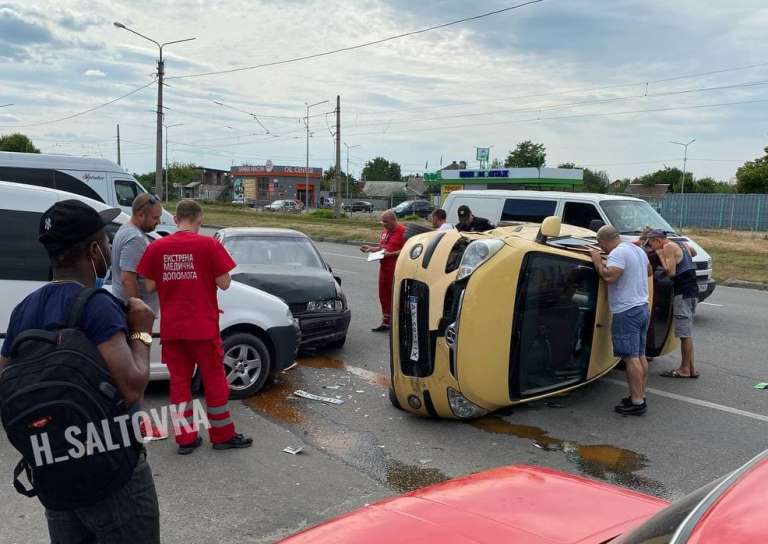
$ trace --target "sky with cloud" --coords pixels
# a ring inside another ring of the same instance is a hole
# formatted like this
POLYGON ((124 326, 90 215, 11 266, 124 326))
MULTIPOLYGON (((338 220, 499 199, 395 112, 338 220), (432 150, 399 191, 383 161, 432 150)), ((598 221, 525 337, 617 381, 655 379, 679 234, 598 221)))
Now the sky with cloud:
MULTIPOLYGON (((365 161, 379 155, 400 163, 405 173, 423 172, 458 159, 474 164, 475 146, 493 146, 491 156, 501 158, 520 141, 531 139, 547 146, 547 165, 570 162, 608 171, 610 178, 631 177, 666 166, 682 166, 682 149, 668 142, 696 139, 689 149, 689 166, 697 176, 729 180, 744 161, 760 156, 768 141, 768 31, 768 3, 764 0, 676 0, 547 0, 496 15, 368 47, 299 62, 208 76, 189 76, 269 63, 367 42, 515 5, 523 0, 304 0, 112 1, 66 0, 17 2, 0 0, 0 107, 0 134, 23 131, 45 152, 116 158, 115 127, 120 124, 123 165, 132 172, 154 171, 157 46, 111 24, 116 20, 162 43, 195 36, 196 40, 166 47, 165 117, 170 159, 226 169, 235 163, 304 165, 306 152, 305 103, 330 101, 311 110, 310 164, 327 168, 334 160, 335 98, 342 96, 342 141, 352 146, 349 169, 357 176, 365 161), (126 95, 123 99, 76 117, 71 116, 126 95)), ((342 163, 346 169, 346 150, 342 145, 342 163)))

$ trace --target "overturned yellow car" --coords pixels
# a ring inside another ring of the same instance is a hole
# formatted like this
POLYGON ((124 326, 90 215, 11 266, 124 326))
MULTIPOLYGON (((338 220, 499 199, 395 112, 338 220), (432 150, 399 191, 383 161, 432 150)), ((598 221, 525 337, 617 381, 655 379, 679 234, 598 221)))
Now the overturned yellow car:
MULTIPOLYGON (((469 419, 506 407, 566 392, 602 377, 618 364, 611 343, 611 315, 608 307, 606 285, 593 268, 588 249, 596 244, 593 231, 564 225, 554 216, 542 223, 502 227, 483 233, 467 233, 454 230, 427 233, 410 238, 400 253, 396 268, 393 295, 393 317, 390 349, 391 381, 390 399, 395 406, 422 416, 469 419)), ((648 336, 647 356, 659 356, 677 347, 672 332, 672 287, 670 281, 660 273, 652 279, 651 325, 648 336)))

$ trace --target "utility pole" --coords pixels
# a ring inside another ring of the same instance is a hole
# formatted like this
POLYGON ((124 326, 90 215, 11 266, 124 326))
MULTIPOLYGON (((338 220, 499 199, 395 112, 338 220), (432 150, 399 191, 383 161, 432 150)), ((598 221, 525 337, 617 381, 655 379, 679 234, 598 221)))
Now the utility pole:
POLYGON ((169 166, 168 141, 169 129, 175 127, 184 125, 182 123, 176 123, 178 124, 168 125, 163 124, 165 131, 165 200, 167 203, 170 199, 169 186, 169 166))
POLYGON ((357 147, 361 147, 359 144, 350 146, 346 143, 344 143, 346 150, 346 190, 347 195, 346 198, 348 202, 350 200, 349 181, 349 175, 350 177, 349 168, 349 150, 357 147))
POLYGON ((305 181, 305 210, 309 210, 310 205, 309 192, 309 139, 310 135, 309 124, 309 111, 312 107, 327 103, 328 99, 320 102, 309 104, 305 103, 306 109, 306 115, 305 119, 306 129, 306 158, 305 181))
POLYGON ((120 133, 119 124, 117 124, 117 161, 118 165, 121 165, 121 158, 120 139, 120 133))
POLYGON ((134 30, 119 22, 113 22, 115 27, 126 30, 147 40, 158 46, 159 50, 159 54, 157 66, 158 90, 156 132, 156 161, 155 184, 156 190, 161 201, 163 197, 163 176, 162 141, 163 107, 162 103, 163 99, 163 85, 164 71, 163 48, 168 45, 195 40, 197 38, 190 38, 161 43, 134 30))
POLYGON ((682 229, 683 227, 684 215, 684 208, 685 198, 684 187, 686 171, 687 163, 687 152, 688 146, 695 142, 697 140, 693 139, 687 143, 683 143, 672 141, 670 143, 684 147, 684 164, 682 177, 681 181, 681 185, 680 194, 681 194, 679 227, 682 229))
POLYGON ((340 187, 341 179, 340 175, 341 157, 340 149, 341 143, 341 128, 340 105, 340 95, 337 95, 336 118, 336 156, 335 179, 335 196, 334 200, 335 204, 335 216, 340 217, 340 205, 341 185, 340 187))

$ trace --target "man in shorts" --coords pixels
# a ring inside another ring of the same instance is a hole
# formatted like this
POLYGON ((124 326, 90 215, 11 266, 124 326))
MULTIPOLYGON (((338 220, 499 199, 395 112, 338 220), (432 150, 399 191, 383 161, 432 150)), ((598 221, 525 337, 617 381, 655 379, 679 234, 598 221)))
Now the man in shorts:
POLYGON ((691 258, 696 255, 695 250, 686 244, 668 240, 666 234, 663 230, 655 229, 646 233, 647 245, 656 252, 667 276, 673 280, 673 315, 675 336, 680 339, 681 347, 681 363, 678 369, 663 372, 660 376, 672 378, 698 378, 699 374, 694 370, 693 323, 695 311, 698 300, 698 287, 695 266, 691 258))
POLYGON ((601 251, 595 250, 591 252, 593 263, 599 275, 608 285, 608 300, 612 318, 612 327, 611 331, 614 355, 623 359, 626 366, 626 375, 631 396, 625 398, 615 407, 615 411, 623 415, 643 415, 647 409, 645 395, 648 373, 648 363, 645 356, 646 340, 650 318, 648 280, 651 270, 647 255, 643 249, 634 244, 623 242, 615 227, 607 225, 600 228, 597 233, 598 243, 603 252, 608 254, 607 263, 603 262, 601 251))

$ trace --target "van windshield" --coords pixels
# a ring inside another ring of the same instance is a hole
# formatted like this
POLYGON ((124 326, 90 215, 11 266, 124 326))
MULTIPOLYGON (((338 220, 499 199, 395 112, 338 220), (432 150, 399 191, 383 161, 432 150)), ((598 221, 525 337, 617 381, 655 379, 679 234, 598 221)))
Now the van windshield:
POLYGON ((614 226, 622 235, 639 235, 647 227, 664 230, 669 233, 674 233, 673 227, 645 201, 623 200, 609 200, 599 203, 609 220, 610 224, 614 226))

